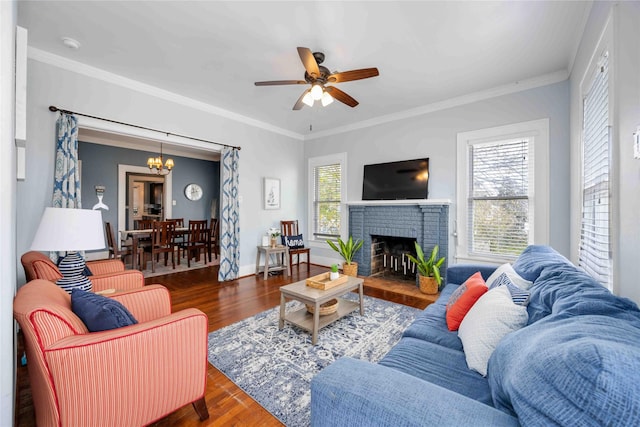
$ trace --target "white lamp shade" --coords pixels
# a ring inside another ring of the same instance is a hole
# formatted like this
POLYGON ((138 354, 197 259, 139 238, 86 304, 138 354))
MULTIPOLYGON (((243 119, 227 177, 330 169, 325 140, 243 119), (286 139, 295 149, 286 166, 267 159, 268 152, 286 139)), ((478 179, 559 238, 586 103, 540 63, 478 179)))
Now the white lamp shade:
POLYGON ((323 107, 328 105, 330 104, 334 101, 332 96, 327 92, 324 92, 322 96, 321 101, 323 107))
POLYGON ((314 84, 312 87, 311 92, 310 92, 313 99, 317 101, 321 99, 323 94, 323 87, 318 84, 314 84))
POLYGON ((46 251, 74 251, 104 249, 105 245, 101 211, 97 210, 58 208, 47 207, 43 215, 31 246, 31 250, 46 251))
POLYGON ((314 100, 310 92, 307 92, 304 96, 302 100, 302 102, 306 105, 310 107, 312 107, 314 103, 314 100))

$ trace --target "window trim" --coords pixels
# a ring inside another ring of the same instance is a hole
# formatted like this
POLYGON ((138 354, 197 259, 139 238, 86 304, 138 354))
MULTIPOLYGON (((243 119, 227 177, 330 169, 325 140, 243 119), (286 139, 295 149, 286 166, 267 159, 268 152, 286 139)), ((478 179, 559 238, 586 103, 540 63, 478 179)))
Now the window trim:
POLYGON ((344 241, 348 232, 347 184, 347 152, 339 153, 308 158, 307 178, 308 198, 308 223, 307 238, 305 239, 309 246, 314 247, 328 248, 326 240, 315 239, 313 234, 314 196, 314 167, 339 163, 341 168, 341 213, 340 236, 344 241))
POLYGON ((456 222, 454 226, 454 232, 456 253, 455 258, 457 262, 474 262, 499 263, 513 261, 510 257, 498 256, 494 257, 473 255, 468 253, 468 217, 469 213, 466 207, 469 195, 469 146, 477 144, 528 137, 532 138, 531 142, 534 161, 533 172, 533 193, 529 199, 533 206, 533 237, 532 241, 536 244, 548 244, 549 240, 549 118, 530 121, 466 132, 457 133, 457 193, 456 222))

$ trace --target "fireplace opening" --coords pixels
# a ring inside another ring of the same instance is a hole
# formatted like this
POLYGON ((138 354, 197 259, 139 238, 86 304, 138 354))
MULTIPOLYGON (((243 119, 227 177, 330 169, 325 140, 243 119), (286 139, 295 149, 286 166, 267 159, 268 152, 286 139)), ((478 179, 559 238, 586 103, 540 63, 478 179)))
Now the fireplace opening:
POLYGON ((405 281, 415 283, 416 271, 416 267, 414 263, 410 261, 407 255, 410 254, 416 257, 415 246, 416 239, 400 237, 371 235, 371 275, 383 277, 387 279, 398 281, 405 281))

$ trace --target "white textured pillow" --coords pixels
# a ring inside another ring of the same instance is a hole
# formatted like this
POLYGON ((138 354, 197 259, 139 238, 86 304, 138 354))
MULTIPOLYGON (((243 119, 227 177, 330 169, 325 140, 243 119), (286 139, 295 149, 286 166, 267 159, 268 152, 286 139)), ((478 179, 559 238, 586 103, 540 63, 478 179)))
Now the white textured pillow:
POLYGON ((514 304, 509 291, 506 286, 499 286, 487 292, 476 302, 463 319, 458 331, 458 335, 462 342, 468 367, 486 377, 489 358, 502 338, 508 334, 525 326, 528 320, 528 315, 526 307, 514 304))
POLYGON ((486 281, 488 288, 491 289, 496 286, 495 282, 499 277, 502 273, 506 273, 509 278, 515 285, 524 290, 528 290, 532 286, 533 282, 526 280, 519 275, 513 268, 511 264, 505 263, 497 268, 489 277, 486 281))

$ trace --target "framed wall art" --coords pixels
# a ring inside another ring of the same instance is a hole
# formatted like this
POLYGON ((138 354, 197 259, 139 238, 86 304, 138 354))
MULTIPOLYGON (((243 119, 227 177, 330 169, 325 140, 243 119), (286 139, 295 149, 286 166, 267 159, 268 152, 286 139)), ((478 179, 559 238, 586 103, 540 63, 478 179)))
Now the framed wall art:
POLYGON ((264 209, 269 210, 280 209, 280 203, 281 205, 280 196, 280 179, 274 178, 263 178, 263 189, 264 209))

